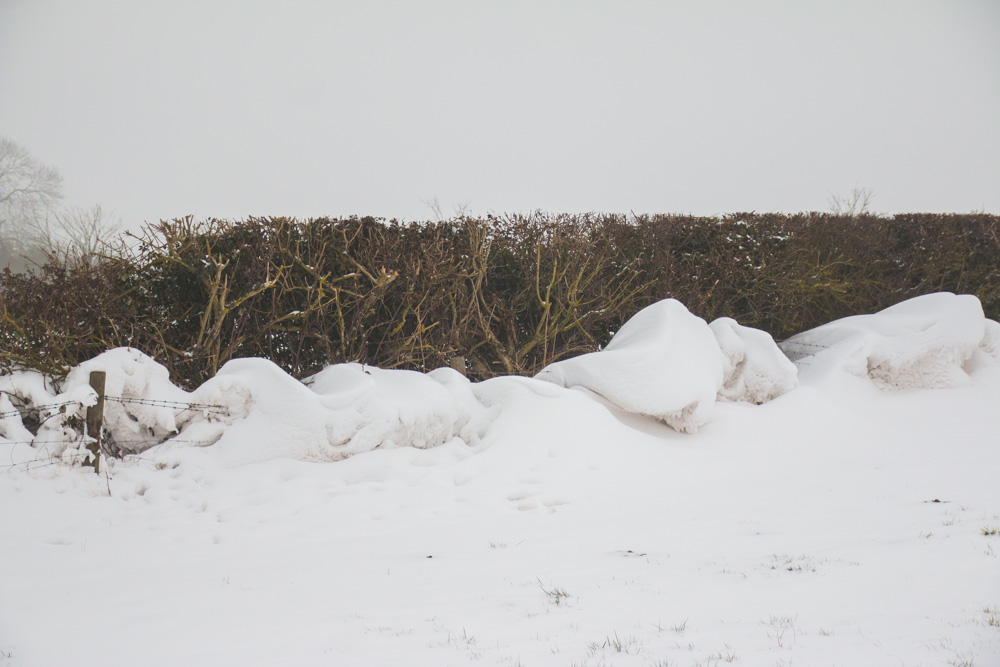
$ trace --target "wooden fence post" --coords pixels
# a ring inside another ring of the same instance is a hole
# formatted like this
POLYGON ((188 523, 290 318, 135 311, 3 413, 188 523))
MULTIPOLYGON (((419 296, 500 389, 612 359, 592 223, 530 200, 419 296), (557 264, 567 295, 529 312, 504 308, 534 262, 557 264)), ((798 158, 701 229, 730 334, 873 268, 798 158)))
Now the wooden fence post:
POLYGON ((464 356, 452 356, 450 360, 450 367, 459 372, 464 376, 467 376, 466 369, 466 361, 464 356))
POLYGON ((90 385, 97 393, 98 399, 96 404, 87 408, 86 419, 86 429, 89 436, 95 438, 94 442, 88 443, 87 448, 94 454, 92 464, 96 473, 100 473, 100 462, 101 442, 103 426, 104 399, 106 372, 102 371, 91 371, 89 380, 90 385))

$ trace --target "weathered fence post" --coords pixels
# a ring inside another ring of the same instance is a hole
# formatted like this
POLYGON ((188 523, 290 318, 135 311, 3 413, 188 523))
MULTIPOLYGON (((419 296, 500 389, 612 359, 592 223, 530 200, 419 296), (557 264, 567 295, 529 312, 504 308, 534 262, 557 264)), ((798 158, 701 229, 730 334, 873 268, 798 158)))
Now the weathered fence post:
POLYGON ((106 372, 102 371, 91 371, 89 381, 90 385, 97 393, 98 399, 96 404, 87 408, 86 419, 87 434, 96 439, 92 442, 87 444, 87 448, 93 453, 92 464, 96 473, 100 473, 100 462, 101 442, 103 426, 104 399, 106 372))
POLYGON ((450 367, 459 372, 464 376, 467 376, 466 369, 466 361, 464 356, 452 356, 450 360, 450 367))

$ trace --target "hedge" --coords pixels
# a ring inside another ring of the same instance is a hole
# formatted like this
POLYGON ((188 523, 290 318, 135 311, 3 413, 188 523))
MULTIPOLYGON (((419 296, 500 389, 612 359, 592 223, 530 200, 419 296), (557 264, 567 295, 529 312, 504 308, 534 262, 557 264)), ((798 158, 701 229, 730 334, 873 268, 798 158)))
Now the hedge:
POLYGON ((502 374, 533 374, 550 362, 600 348, 632 313, 657 300, 673 296, 707 321, 726 315, 780 339, 840 317, 875 311, 916 295, 945 291, 978 295, 989 318, 1000 319, 1000 217, 986 214, 925 214, 841 216, 817 213, 779 214, 741 213, 709 218, 674 215, 513 215, 459 218, 441 222, 405 223, 370 217, 335 219, 250 218, 238 221, 181 219, 149 225, 99 256, 52 259, 29 274, 4 273, 0 286, 0 371, 31 367, 58 376, 69 367, 113 347, 132 345, 166 365, 177 382, 195 387, 232 357, 266 357, 299 378, 334 362, 357 361, 386 368, 428 370, 465 356, 470 376, 480 379, 502 374))

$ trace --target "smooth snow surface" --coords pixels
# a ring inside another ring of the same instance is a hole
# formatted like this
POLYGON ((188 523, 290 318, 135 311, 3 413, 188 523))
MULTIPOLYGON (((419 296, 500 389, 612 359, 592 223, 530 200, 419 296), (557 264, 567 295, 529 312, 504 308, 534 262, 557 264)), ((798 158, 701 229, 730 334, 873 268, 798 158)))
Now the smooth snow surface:
POLYGON ((715 401, 724 379, 724 359, 713 332, 704 320, 692 314, 677 300, 667 299, 646 307, 625 323, 603 350, 550 364, 535 377, 565 387, 583 387, 603 397, 622 410, 659 419, 679 431, 693 432, 710 420, 715 401))
MULTIPOLYGON (((786 393, 762 405, 714 400, 713 417, 693 436, 613 404, 611 397, 532 378, 506 377, 473 384, 447 368, 425 375, 350 365, 334 366, 300 384, 265 360, 237 360, 192 394, 174 394, 153 362, 130 351, 112 351, 99 363, 120 377, 115 392, 163 392, 180 405, 169 412, 179 433, 138 454, 107 460, 100 476, 68 456, 22 442, 27 431, 12 407, 42 406, 61 396, 74 410, 95 398, 79 386, 54 388, 33 374, 0 377, 0 666, 231 665, 771 666, 1000 665, 1000 362, 995 355, 999 326, 967 312, 968 299, 945 296, 888 312, 897 325, 852 323, 848 335, 814 334, 828 346, 799 360, 799 387, 765 340, 726 321, 700 326, 671 304, 647 317, 655 335, 631 324, 610 371, 624 372, 632 350, 658 352, 664 334, 711 362, 688 395, 669 385, 663 391, 682 400, 703 400, 710 386, 751 402, 775 392, 759 376, 784 378, 786 393), (934 351, 960 344, 962 376, 947 389, 883 390, 866 372, 814 372, 819 365, 857 370, 856 350, 911 368, 934 330, 934 351), (953 306, 969 318, 955 327, 953 306), (935 301, 949 314, 930 318, 935 301), (847 346, 834 356, 833 337, 847 346)), ((171 421, 156 411, 138 414, 149 440, 159 440, 171 421)), ((658 373, 633 376, 633 394, 662 385, 658 373)), ((124 403, 127 410, 166 407, 124 403)))

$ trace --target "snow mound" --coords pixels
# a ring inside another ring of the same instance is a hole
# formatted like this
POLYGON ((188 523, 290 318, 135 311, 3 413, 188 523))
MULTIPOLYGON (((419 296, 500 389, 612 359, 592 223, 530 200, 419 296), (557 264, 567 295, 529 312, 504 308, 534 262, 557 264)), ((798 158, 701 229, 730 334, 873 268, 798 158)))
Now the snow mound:
POLYGON ((105 445, 116 455, 142 452, 165 442, 171 447, 216 445, 219 460, 235 465, 282 457, 302 460, 333 461, 378 448, 405 447, 432 448, 457 437, 468 443, 479 442, 493 414, 475 398, 469 381, 452 369, 439 369, 429 374, 349 364, 333 365, 301 383, 268 360, 252 358, 231 360, 211 379, 189 394, 171 383, 167 369, 137 349, 121 348, 108 351, 74 368, 58 386, 65 391, 58 393, 40 372, 22 371, 0 376, 0 441, 32 446, 38 457, 43 449, 46 457, 86 456, 81 430, 86 407, 97 403, 97 393, 88 385, 92 371, 106 372, 104 413, 105 445), (39 425, 35 434, 24 425, 22 412, 39 425))
POLYGON ((29 443, 34 439, 34 435, 24 427, 19 412, 12 403, 7 393, 0 393, 0 438, 8 441, 17 442, 29 443))
POLYGON ((20 370, 0 377, 0 392, 16 398, 18 403, 28 407, 47 405, 55 402, 56 391, 52 390, 44 375, 38 371, 28 370, 20 370))
POLYGON ((196 424, 182 434, 188 441, 206 440, 223 458, 236 465, 278 458, 318 461, 335 461, 375 449, 406 446, 430 448, 470 433, 462 431, 476 415, 478 404, 458 379, 439 372, 432 376, 413 371, 385 370, 353 363, 333 365, 300 383, 267 359, 246 358, 229 361, 216 375, 192 394, 198 402, 222 405, 229 411, 228 424, 196 424))
POLYGON ((731 318, 719 318, 709 325, 723 354, 724 378, 718 397, 729 401, 762 404, 798 387, 798 369, 784 354, 767 332, 740 325, 731 318))
POLYGON ((1000 360, 1000 323, 986 318, 985 323, 985 330, 983 339, 980 344, 980 349, 982 353, 996 360, 1000 360))
POLYGON ((986 319, 980 302, 975 296, 936 293, 907 300, 875 314, 847 317, 794 336, 783 342, 780 348, 812 374, 827 373, 841 369, 858 376, 870 378, 880 389, 943 388, 962 386, 969 382, 968 372, 978 364, 1000 359, 1000 324, 986 319))
POLYGON ((139 452, 176 435, 184 424, 197 416, 177 406, 185 405, 191 400, 189 394, 171 383, 168 369, 135 348, 116 348, 103 353, 75 367, 67 376, 63 383, 64 387, 88 387, 91 371, 102 371, 106 372, 105 387, 104 424, 116 447, 124 452, 139 452))
POLYGON ((678 300, 668 299, 647 306, 625 323, 603 350, 550 364, 535 377, 565 387, 583 387, 598 394, 624 411, 653 417, 682 432, 694 432, 711 418, 713 407, 724 380, 724 359, 713 331, 704 320, 692 314, 678 300))
MULTIPOLYGON (((36 371, 16 371, 0 378, 0 437, 9 442, 32 445, 48 456, 55 457, 61 456, 73 442, 82 446, 81 438, 74 425, 82 416, 86 408, 97 403, 97 393, 88 385, 67 387, 61 392, 55 389, 43 374, 36 371), (24 425, 23 416, 27 416, 38 425, 33 435, 24 425)), ((78 455, 70 452, 70 459, 78 455)))
POLYGON ((433 447, 460 435, 462 428, 468 423, 476 409, 468 381, 457 372, 441 368, 432 375, 406 370, 387 370, 355 363, 332 365, 305 382, 335 409, 344 410, 357 417, 354 433, 338 435, 338 439, 350 441, 352 451, 365 451, 379 447, 411 446, 419 448, 433 447), (353 396, 349 406, 341 404, 345 397, 343 387, 353 396))

